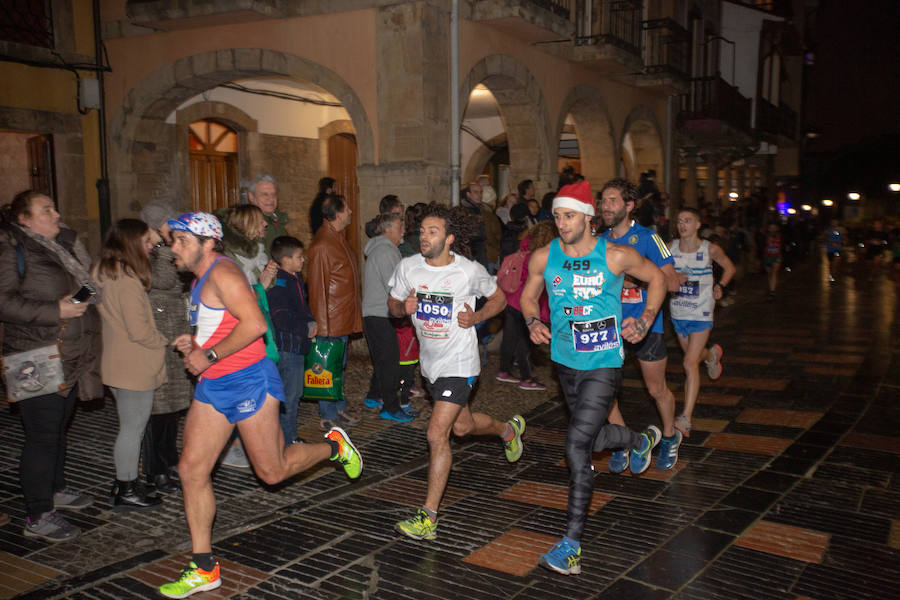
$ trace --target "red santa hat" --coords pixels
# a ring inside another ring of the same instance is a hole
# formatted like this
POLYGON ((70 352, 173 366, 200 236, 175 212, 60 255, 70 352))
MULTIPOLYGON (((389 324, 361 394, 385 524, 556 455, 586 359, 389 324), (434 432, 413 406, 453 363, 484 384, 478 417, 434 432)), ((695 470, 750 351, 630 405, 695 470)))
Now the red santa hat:
POLYGON ((585 180, 583 181, 563 186, 559 191, 553 201, 553 209, 560 207, 579 211, 591 216, 595 216, 595 206, 589 182, 585 180))

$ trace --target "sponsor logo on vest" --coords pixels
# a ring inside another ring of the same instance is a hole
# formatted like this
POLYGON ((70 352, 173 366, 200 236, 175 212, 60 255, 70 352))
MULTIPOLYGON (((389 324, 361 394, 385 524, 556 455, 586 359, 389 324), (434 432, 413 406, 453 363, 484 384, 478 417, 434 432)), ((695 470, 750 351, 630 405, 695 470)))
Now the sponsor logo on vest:
POLYGON ((577 274, 573 274, 572 292, 575 298, 580 298, 587 299, 595 297, 602 293, 602 287, 604 280, 603 272, 599 274, 588 276, 577 274))

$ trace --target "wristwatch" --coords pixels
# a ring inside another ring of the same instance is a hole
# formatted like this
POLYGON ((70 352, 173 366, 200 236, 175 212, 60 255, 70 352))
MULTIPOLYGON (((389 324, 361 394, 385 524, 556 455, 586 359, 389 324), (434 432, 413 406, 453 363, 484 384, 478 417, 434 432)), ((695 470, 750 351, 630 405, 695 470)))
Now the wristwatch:
POLYGON ((531 324, 535 322, 541 320, 537 317, 530 317, 525 320, 526 327, 530 327, 531 324))
POLYGON ((205 354, 206 358, 210 364, 212 364, 218 361, 219 357, 217 353, 213 348, 205 349, 205 354))

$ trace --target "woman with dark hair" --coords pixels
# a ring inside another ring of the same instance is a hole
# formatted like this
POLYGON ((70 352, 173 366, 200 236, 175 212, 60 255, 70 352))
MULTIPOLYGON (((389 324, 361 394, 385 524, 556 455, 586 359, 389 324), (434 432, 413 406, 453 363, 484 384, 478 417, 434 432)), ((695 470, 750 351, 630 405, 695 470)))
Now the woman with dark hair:
POLYGON ((318 183, 318 192, 313 201, 310 207, 309 214, 309 219, 311 232, 314 236, 323 223, 322 206, 326 198, 330 195, 334 193, 335 179, 331 177, 322 177, 318 183))
POLYGON ((419 235, 419 231, 424 211, 427 205, 424 203, 420 202, 411 206, 406 210, 405 217, 405 229, 404 238, 398 248, 403 258, 416 254, 420 252, 419 235))
POLYGON ((168 341, 157 329, 148 295, 151 285, 151 269, 149 255, 154 245, 150 229, 146 223, 137 219, 122 219, 114 224, 106 235, 99 262, 94 270, 96 280, 103 288, 103 300, 99 307, 103 325, 103 350, 101 368, 103 381, 111 390, 116 402, 119 426, 113 453, 116 471, 116 480, 112 490, 114 508, 152 508, 162 501, 157 495, 148 495, 138 479, 138 470, 142 440, 152 409, 155 390, 166 381, 165 353, 168 341))
POLYGON ((18 405, 24 429, 24 445, 20 460, 19 473, 26 513, 24 535, 56 542, 79 536, 80 529, 63 518, 55 509, 83 509, 94 500, 67 486, 64 473, 66 453, 66 430, 74 411, 77 398, 88 400, 103 396, 103 389, 99 374, 100 322, 94 305, 100 299, 89 292, 98 288, 89 273, 91 258, 73 230, 63 227, 51 197, 39 192, 29 191, 18 194, 6 209, 0 231, 0 320, 3 324, 2 354, 9 355, 58 343, 65 379, 65 387, 47 394, 19 401, 18 405), (86 289, 86 302, 72 302, 71 298, 81 288, 86 289))
MULTIPOLYGON (((142 450, 142 468, 148 484, 153 484, 158 492, 167 493, 175 491, 180 487, 174 477, 179 459, 177 443, 180 416, 189 407, 193 393, 191 379, 185 369, 182 356, 170 348, 165 351, 165 359, 168 381, 155 391, 151 414, 145 434, 142 450)), ((167 224, 168 219, 177 217, 178 213, 172 205, 162 200, 156 200, 145 205, 141 212, 141 217, 149 226, 156 243, 150 256, 151 272, 151 288, 148 295, 157 329, 169 340, 191 331, 185 308, 187 301, 183 282, 173 261, 173 255, 169 245, 172 241, 171 231, 167 224)))

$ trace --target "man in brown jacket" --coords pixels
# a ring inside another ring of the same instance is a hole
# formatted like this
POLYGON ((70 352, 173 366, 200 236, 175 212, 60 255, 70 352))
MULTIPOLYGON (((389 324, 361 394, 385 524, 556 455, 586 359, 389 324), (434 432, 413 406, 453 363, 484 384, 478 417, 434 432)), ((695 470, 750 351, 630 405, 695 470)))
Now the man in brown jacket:
MULTIPOLYGON (((311 311, 318 325, 318 339, 348 341, 349 335, 362 331, 361 294, 357 258, 351 250, 344 231, 351 223, 352 212, 342 195, 330 194, 325 199, 322 205, 323 224, 316 233, 307 254, 309 299, 311 311)), ((347 427, 359 424, 361 418, 347 410, 346 398, 336 401, 319 401, 320 428, 327 430, 334 426, 347 427)), ((342 367, 346 367, 346 345, 342 367)))

